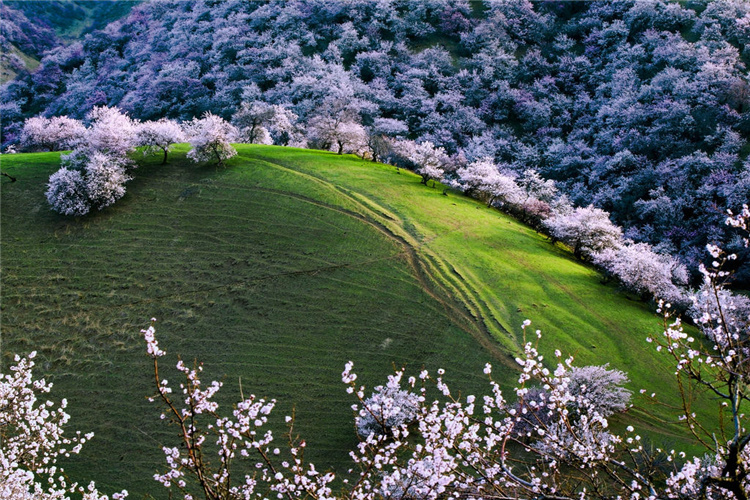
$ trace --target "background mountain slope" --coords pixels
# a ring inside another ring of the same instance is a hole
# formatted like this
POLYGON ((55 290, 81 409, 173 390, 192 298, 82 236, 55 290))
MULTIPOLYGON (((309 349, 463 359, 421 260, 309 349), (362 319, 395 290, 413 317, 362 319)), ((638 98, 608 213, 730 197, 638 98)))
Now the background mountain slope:
POLYGON ((33 72, 46 52, 56 47, 82 40, 85 35, 95 30, 102 29, 110 23, 126 16, 135 5, 142 3, 141 0, 111 0, 107 1, 87 0, 5 0, 0 3, 0 47, 2 51, 0 58, 0 84, 13 79, 20 73, 33 72))

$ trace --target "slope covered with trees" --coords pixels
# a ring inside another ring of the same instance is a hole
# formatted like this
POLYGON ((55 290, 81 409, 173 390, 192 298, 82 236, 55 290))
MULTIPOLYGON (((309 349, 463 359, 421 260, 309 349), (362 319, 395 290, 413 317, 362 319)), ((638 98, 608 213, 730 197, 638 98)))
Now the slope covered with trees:
POLYGON ((750 96, 747 72, 750 13, 747 2, 736 0, 701 2, 448 2, 440 0, 343 3, 336 1, 259 2, 159 1, 142 4, 125 20, 86 37, 82 43, 58 49, 47 56, 37 72, 3 86, 4 144, 17 140, 22 118, 39 114, 83 117, 94 105, 118 105, 137 119, 176 118, 187 121, 209 111, 228 120, 251 101, 287 106, 306 125, 344 121, 352 126, 376 127, 385 120, 419 142, 427 141, 472 161, 491 156, 502 168, 519 173, 531 167, 557 182, 577 206, 593 205, 610 213, 629 239, 650 244, 659 251, 678 255, 693 270, 707 242, 722 243, 746 261, 738 240, 722 225, 726 209, 738 210, 750 196, 750 176, 747 157, 750 116, 750 96))
POLYGON ((20 73, 29 73, 36 69, 46 52, 64 44, 80 40, 89 32, 103 28, 111 22, 126 16, 141 0, 59 0, 29 1, 5 0, 0 3, 0 47, 3 51, 0 55, 0 82, 6 82, 20 73))

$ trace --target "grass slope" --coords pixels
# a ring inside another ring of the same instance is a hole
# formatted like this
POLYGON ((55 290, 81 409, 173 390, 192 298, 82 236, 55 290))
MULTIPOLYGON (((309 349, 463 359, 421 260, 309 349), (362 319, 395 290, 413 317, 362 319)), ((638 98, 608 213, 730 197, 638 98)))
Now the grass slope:
MULTIPOLYGON (((643 303, 631 301, 613 287, 601 286, 599 275, 518 222, 463 196, 420 185, 418 176, 386 166, 323 152, 260 146, 238 146, 239 155, 224 169, 187 163, 182 145, 165 167, 155 158, 142 161, 124 199, 104 211, 74 220, 50 212, 44 198, 46 179, 59 167, 59 153, 2 156, 2 168, 19 180, 2 184, 2 351, 5 367, 12 353, 40 350, 38 369, 55 382, 55 396, 69 399, 74 428, 98 434, 67 467, 74 479, 95 479, 108 491, 125 487, 138 499, 149 493, 163 497, 150 475, 161 469, 160 444, 173 444, 173 430, 159 425, 157 410, 144 399, 151 394, 150 366, 139 332, 153 315, 158 318, 157 333, 173 364, 176 355, 205 362, 207 375, 225 381, 225 402, 238 400, 240 377, 244 391, 278 399, 277 422, 296 405, 297 430, 309 442, 308 458, 341 468, 347 464, 346 451, 356 443, 349 399, 338 377, 346 360, 353 360, 364 383, 371 387, 383 381, 392 364, 445 369, 456 387, 472 392, 485 389, 480 370, 487 360, 496 364, 496 377, 510 387, 515 379, 512 357, 522 343, 519 325, 527 318, 544 331, 541 350, 574 353, 580 364, 608 363, 631 374, 632 386, 662 393, 671 373, 644 341, 647 333, 660 330, 659 321, 643 303)), ((656 428, 659 434, 679 435, 678 430, 656 428)), ((654 423, 640 413, 646 426, 654 423)))

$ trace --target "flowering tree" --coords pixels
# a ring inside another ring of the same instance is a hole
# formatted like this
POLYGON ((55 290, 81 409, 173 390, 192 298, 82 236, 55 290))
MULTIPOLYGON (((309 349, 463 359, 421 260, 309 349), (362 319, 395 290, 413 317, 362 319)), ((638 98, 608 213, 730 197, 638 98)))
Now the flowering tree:
POLYGON ((128 164, 126 159, 116 156, 95 151, 87 159, 83 167, 84 176, 86 183, 86 194, 92 207, 100 209, 110 206, 125 195, 125 183, 132 178, 125 172, 128 164))
POLYGON ((232 124, 239 130, 239 137, 243 142, 267 144, 270 140, 270 135, 267 128, 272 122, 276 114, 276 110, 275 106, 258 100, 250 102, 243 102, 240 108, 232 117, 232 124))
POLYGON ((390 138, 406 135, 408 132, 408 126, 402 121, 389 118, 375 118, 372 125, 366 128, 367 136, 367 152, 373 162, 377 162, 388 154, 392 148, 390 138))
POLYGON ((592 405, 592 409, 607 417, 615 413, 625 411, 631 398, 631 391, 622 387, 629 381, 626 373, 619 370, 609 369, 607 364, 599 366, 572 367, 569 372, 569 389, 572 395, 585 395, 592 405))
POLYGON ((87 214, 92 208, 101 209, 111 205, 124 196, 126 191, 125 185, 131 178, 126 171, 130 161, 126 158, 95 150, 77 149, 71 153, 62 157, 63 167, 50 177, 46 194, 47 199, 53 209, 61 214, 78 216, 87 214))
POLYGON ((69 154, 61 156, 62 168, 50 177, 46 196, 53 210, 65 215, 85 215, 93 208, 104 209, 125 195, 125 183, 131 179, 126 170, 132 163, 127 155, 135 149, 138 124, 117 108, 102 106, 93 109, 88 116, 91 121, 90 125, 76 142, 76 148, 69 154))
POLYGON ((426 141, 419 144, 415 144, 413 148, 409 153, 408 158, 411 162, 417 166, 416 172, 421 175, 422 179, 421 183, 426 185, 429 180, 433 180, 433 188, 436 180, 440 180, 443 176, 445 166, 448 161, 448 157, 445 151, 442 147, 436 147, 431 141, 426 141))
POLYGON ((687 269, 670 256, 655 253, 647 243, 628 243, 618 247, 609 247, 592 254, 592 261, 617 278, 623 285, 627 289, 644 296, 657 297, 673 304, 684 304, 687 298, 681 287, 687 284, 687 269))
POLYGON ((517 204, 521 203, 525 197, 523 190, 519 187, 514 176, 501 173, 493 161, 489 158, 483 158, 469 164, 465 167, 458 169, 457 174, 460 182, 467 191, 473 191, 484 197, 489 207, 497 201, 502 203, 517 204))
POLYGON ((114 156, 123 157, 134 150, 136 143, 138 128, 137 122, 132 119, 116 107, 99 106, 94 108, 87 116, 91 123, 78 147, 78 148, 90 151, 97 151, 114 156))
POLYGON ((169 152, 174 144, 184 142, 185 136, 181 126, 175 121, 163 118, 157 121, 150 121, 139 124, 137 136, 137 144, 144 147, 144 155, 160 153, 163 153, 163 159, 162 164, 166 164, 169 152))
POLYGON ((274 115, 267 127, 274 144, 286 146, 299 147, 306 147, 306 142, 304 135, 304 130, 297 124, 298 116, 284 105, 273 105, 274 109, 274 115))
MULTIPOLYGON (((84 443, 93 437, 92 433, 81 435, 79 431, 72 437, 65 437, 64 428, 70 417, 65 411, 67 402, 64 398, 57 409, 52 401, 40 401, 39 397, 50 392, 53 385, 42 379, 34 379, 32 372, 36 351, 25 357, 15 356, 15 363, 7 374, 0 374, 0 498, 12 500, 70 500, 70 494, 82 495, 84 500, 108 500, 109 496, 99 493, 93 482, 86 487, 68 483, 63 470, 57 463, 59 458, 79 453, 84 443)), ((128 494, 125 490, 112 496, 113 500, 125 498, 128 494)))
POLYGON ((594 253, 609 248, 618 248, 621 244, 622 230, 611 222, 608 213, 592 206, 580 207, 567 214, 557 212, 543 223, 553 238, 563 242, 571 247, 576 257, 590 257, 594 253))
MULTIPOLYGON (((750 300, 730 293, 725 287, 730 275, 721 269, 726 262, 736 259, 734 254, 726 254, 716 246, 708 245, 708 249, 714 260, 710 268, 700 267, 705 282, 694 298, 692 317, 709 342, 693 338, 684 332, 679 320, 669 323, 670 313, 668 304, 661 304, 666 326, 663 336, 650 338, 657 346, 657 350, 665 351, 674 359, 684 410, 681 418, 686 427, 705 448, 707 453, 686 462, 681 469, 670 477, 667 484, 670 490, 682 498, 747 499, 750 495, 750 426, 742 405, 750 399, 748 387, 750 348, 750 300), (706 393, 716 401, 717 416, 708 421, 703 421, 690 409, 696 391, 706 393)), ((747 231, 750 226, 750 211, 745 204, 741 213, 727 218, 727 224, 747 231)), ((748 237, 744 236, 744 245, 748 247, 748 237)))
POLYGON ((357 430, 361 437, 366 437, 374 433, 380 435, 388 435, 393 428, 399 428, 407 426, 416 420, 419 410, 419 395, 400 389, 400 384, 402 372, 388 377, 388 383, 384 386, 376 386, 371 396, 365 400, 356 419, 357 430))
MULTIPOLYGON (((160 376, 158 360, 167 353, 159 347, 152 320, 152 326, 143 331, 149 355, 153 358, 155 383, 158 394, 150 400, 160 399, 164 409, 162 418, 176 425, 182 442, 177 446, 163 448, 167 465, 166 473, 155 475, 155 479, 165 487, 179 491, 186 500, 199 496, 211 499, 260 498, 266 495, 277 494, 291 498, 310 496, 314 498, 331 498, 329 483, 335 478, 332 474, 319 474, 313 465, 306 466, 303 461, 304 442, 289 439, 287 452, 292 456, 291 462, 279 459, 280 451, 274 442, 273 432, 266 429, 269 415, 275 406, 275 400, 268 401, 251 396, 238 403, 231 416, 219 415, 219 405, 213 400, 223 384, 215 381, 204 387, 200 379, 201 366, 188 367, 180 359, 176 366, 182 376, 179 397, 173 397, 168 381, 160 376), (234 465, 238 459, 257 466, 257 472, 243 476, 232 474, 234 465), (218 446, 216 459, 211 458, 209 444, 218 446)), ((293 424, 292 417, 286 417, 287 423, 293 424)))
POLYGON ((367 149, 367 139, 368 135, 363 126, 353 119, 345 120, 339 115, 324 114, 312 118, 308 125, 308 132, 310 141, 323 149, 330 149, 334 151, 339 155, 345 152, 349 152, 361 155, 367 149))
POLYGON ((65 167, 61 167, 58 171, 51 175, 48 184, 48 188, 45 194, 48 202, 53 210, 63 215, 76 216, 85 215, 90 211, 91 207, 87 194, 86 183, 81 172, 77 170, 71 170, 65 167))
POLYGON ((54 117, 50 119, 41 116, 29 118, 25 121, 21 134, 21 145, 26 149, 34 149, 38 148, 51 151, 73 148, 83 136, 86 130, 82 123, 78 120, 72 119, 65 116, 54 117))
POLYGON ((230 139, 236 135, 236 128, 217 115, 208 112, 200 119, 195 119, 187 123, 185 127, 192 149, 188 152, 187 156, 196 162, 209 161, 216 161, 218 166, 223 166, 225 161, 238 153, 229 143, 230 139))
POLYGON ((557 188, 554 181, 550 179, 543 179, 534 169, 526 169, 518 180, 518 184, 525 192, 528 199, 536 199, 546 203, 552 203, 555 199, 557 195, 557 188))

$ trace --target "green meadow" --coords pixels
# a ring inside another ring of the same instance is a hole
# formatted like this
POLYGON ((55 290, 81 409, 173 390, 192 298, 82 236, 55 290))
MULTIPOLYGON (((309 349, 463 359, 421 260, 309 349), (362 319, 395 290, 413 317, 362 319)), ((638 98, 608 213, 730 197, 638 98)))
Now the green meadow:
POLYGON ((678 404, 670 364, 644 339, 662 328, 650 305, 634 300, 572 257, 571 253, 511 218, 461 194, 422 185, 415 174, 389 166, 325 152, 267 146, 237 145, 239 154, 222 169, 188 162, 185 145, 178 147, 167 165, 159 165, 161 158, 140 158, 126 196, 113 206, 81 218, 60 217, 49 209, 44 194, 49 175, 59 168, 59 153, 2 155, 2 169, 18 180, 2 179, 2 363, 5 370, 14 354, 38 350, 37 373, 55 382, 54 398, 68 398, 71 428, 97 434, 66 467, 73 480, 94 480, 107 492, 129 489, 133 498, 166 497, 151 475, 163 471, 160 445, 175 445, 176 430, 160 424, 158 407, 145 399, 153 394, 151 366, 140 331, 155 316, 158 341, 168 354, 162 365, 173 365, 177 358, 204 362, 206 379, 224 381, 221 401, 227 405, 250 393, 279 400, 271 419, 283 430, 283 416, 295 411, 295 429, 308 443, 307 457, 321 469, 347 469, 349 451, 356 443, 351 403, 339 374, 350 359, 365 386, 379 385, 394 367, 406 366, 410 375, 422 368, 445 368, 448 382, 463 394, 488 390, 482 368, 487 361, 496 366, 492 376, 509 390, 517 379, 513 360, 523 346, 522 321, 531 319, 530 339, 541 329, 540 347, 552 364, 555 348, 575 356, 577 365, 604 364, 628 372, 637 408, 628 414, 654 441, 682 441, 682 429, 658 421, 669 414, 644 402, 637 390, 658 393, 667 403, 678 404))

